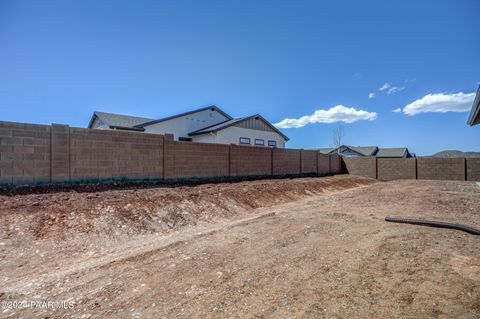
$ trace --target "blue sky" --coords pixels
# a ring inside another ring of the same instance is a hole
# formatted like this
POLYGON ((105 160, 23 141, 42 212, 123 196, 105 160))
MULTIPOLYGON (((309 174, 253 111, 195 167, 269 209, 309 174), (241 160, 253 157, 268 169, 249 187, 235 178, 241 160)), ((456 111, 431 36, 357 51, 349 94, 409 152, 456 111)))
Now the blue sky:
POLYGON ((480 81, 480 31, 478 21, 480 2, 475 0, 429 1, 208 1, 19 1, 1 0, 0 5, 0 120, 39 123, 64 123, 85 128, 94 109, 157 118, 214 104, 236 117, 259 113, 274 123, 283 123, 282 129, 291 139, 287 146, 297 148, 328 146, 332 144, 332 130, 341 124, 346 134, 343 143, 353 145, 406 146, 419 155, 428 155, 443 149, 480 150, 480 127, 466 126, 468 104, 480 81))

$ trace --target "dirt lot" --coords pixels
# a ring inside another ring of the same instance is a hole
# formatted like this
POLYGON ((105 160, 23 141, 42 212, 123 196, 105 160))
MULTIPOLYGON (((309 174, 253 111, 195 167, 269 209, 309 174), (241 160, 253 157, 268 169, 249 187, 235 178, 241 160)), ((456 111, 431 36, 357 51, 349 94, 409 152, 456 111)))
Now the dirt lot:
POLYGON ((413 181, 378 182, 361 177, 337 176, 336 177, 246 182, 189 187, 107 191, 94 193, 65 192, 33 195, 0 196, 0 318, 7 318, 200 318, 235 317, 290 318, 294 317, 327 318, 480 318, 480 237, 458 231, 389 223, 383 220, 386 215, 429 218, 480 227, 480 187, 471 182, 413 181))

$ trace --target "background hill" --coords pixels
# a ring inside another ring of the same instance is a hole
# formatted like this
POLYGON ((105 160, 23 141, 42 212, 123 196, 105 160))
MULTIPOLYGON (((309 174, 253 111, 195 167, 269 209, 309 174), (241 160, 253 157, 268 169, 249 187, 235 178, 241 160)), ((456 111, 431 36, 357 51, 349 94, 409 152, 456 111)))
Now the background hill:
POLYGON ((441 151, 436 153, 431 156, 435 157, 450 158, 463 157, 471 157, 469 158, 476 157, 480 157, 480 152, 465 152, 457 150, 444 150, 446 151, 441 151))

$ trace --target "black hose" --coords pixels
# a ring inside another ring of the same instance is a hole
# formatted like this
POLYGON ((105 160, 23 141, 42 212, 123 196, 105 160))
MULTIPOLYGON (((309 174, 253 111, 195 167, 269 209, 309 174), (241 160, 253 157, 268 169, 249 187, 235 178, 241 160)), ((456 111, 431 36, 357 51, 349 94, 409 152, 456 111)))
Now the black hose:
POLYGON ((424 220, 415 219, 390 216, 385 217, 385 221, 389 222, 402 223, 418 225, 434 227, 460 230, 474 235, 480 235, 480 229, 478 229, 471 227, 459 224, 455 224, 444 222, 424 220))

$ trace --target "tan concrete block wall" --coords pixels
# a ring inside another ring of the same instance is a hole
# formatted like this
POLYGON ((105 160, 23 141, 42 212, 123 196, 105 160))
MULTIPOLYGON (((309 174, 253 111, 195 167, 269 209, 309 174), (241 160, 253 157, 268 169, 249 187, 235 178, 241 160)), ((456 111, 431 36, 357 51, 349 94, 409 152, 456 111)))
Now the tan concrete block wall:
POLYGON ((314 151, 302 150, 301 153, 301 173, 304 174, 313 173, 317 173, 318 169, 318 165, 317 156, 318 152, 314 151))
POLYGON ((225 177, 229 176, 229 145, 204 143, 180 142, 174 141, 174 178, 181 178, 206 177, 225 177))
POLYGON ((133 132, 71 128, 67 125, 54 124, 50 126, 16 123, 0 122, 0 184, 32 184, 40 182, 60 182, 119 179, 123 178, 140 179, 237 176, 272 175, 275 166, 276 175, 308 173, 315 173, 320 166, 327 174, 331 170, 329 157, 318 156, 315 151, 307 151, 226 145, 177 142, 167 133, 166 136, 133 132))
POLYGON ((444 158, 422 157, 417 157, 417 178, 420 179, 443 180, 465 180, 465 158, 444 158))
POLYGON ((384 181, 403 179, 416 179, 416 158, 377 158, 377 178, 380 180, 386 180, 384 181))
POLYGON ((323 175, 330 174, 331 172, 330 156, 325 154, 318 153, 318 174, 323 175))
POLYGON ((272 175, 272 148, 265 148, 236 145, 230 145, 230 176, 263 176, 272 175))
POLYGON ((301 157, 301 151, 293 149, 286 149, 274 148, 273 151, 273 175, 283 175, 296 174, 300 174, 301 162, 300 163, 301 157))
POLYGON ((342 173, 342 158, 338 155, 330 155, 330 173, 334 174, 338 174, 342 173))
POLYGON ((52 124, 51 129, 51 180, 54 184, 58 182, 61 183, 70 180, 70 129, 68 125, 52 124))
POLYGON ((175 161, 175 153, 174 151, 175 147, 174 138, 173 134, 165 134, 164 136, 163 153, 163 166, 164 178, 169 179, 174 178, 175 176, 175 169, 174 165, 175 161))
POLYGON ((346 169, 349 174, 362 176, 372 178, 376 178, 376 157, 344 157, 343 160, 346 169))
POLYGON ((70 176, 72 181, 104 179, 119 179, 123 178, 134 179, 154 179, 163 178, 163 136, 159 135, 134 132, 103 130, 94 130, 78 128, 70 128, 70 176))
POLYGON ((466 161, 466 172, 467 176, 466 177, 468 181, 480 181, 480 158, 467 158, 466 161))
POLYGON ((7 122, 0 122, 0 184, 25 184, 46 183, 50 182, 50 126, 7 122))

